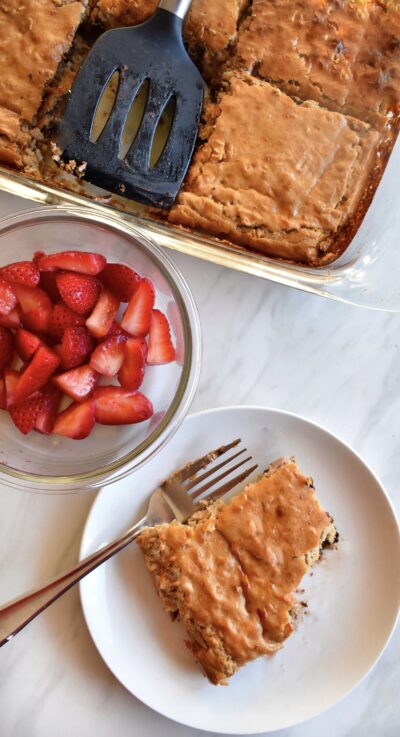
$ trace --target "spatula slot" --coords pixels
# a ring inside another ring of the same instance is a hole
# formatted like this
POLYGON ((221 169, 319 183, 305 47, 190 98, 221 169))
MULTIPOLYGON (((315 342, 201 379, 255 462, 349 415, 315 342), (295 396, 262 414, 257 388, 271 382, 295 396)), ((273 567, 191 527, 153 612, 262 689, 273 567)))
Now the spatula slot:
POLYGON ((139 131, 147 105, 150 87, 150 79, 145 79, 141 85, 133 101, 126 119, 121 138, 121 143, 118 155, 120 159, 124 159, 135 140, 139 131))
POLYGON ((92 143, 95 143, 99 138, 111 116, 117 98, 120 82, 120 70, 115 70, 111 75, 108 80, 99 99, 92 125, 91 130, 90 139, 92 143))
POLYGON ((176 99, 175 95, 171 95, 164 108, 161 114, 153 139, 150 157, 150 168, 154 168, 157 164, 167 144, 171 131, 175 116, 176 106, 176 99))

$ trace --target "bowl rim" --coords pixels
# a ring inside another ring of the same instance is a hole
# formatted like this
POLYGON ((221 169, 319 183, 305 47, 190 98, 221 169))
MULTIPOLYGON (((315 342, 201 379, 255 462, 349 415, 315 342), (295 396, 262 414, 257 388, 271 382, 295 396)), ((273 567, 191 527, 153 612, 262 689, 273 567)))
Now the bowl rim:
POLYGON ((0 462, 0 480, 19 489, 47 493, 67 493, 71 491, 87 490, 107 485, 125 477, 144 464, 165 445, 177 430, 187 413, 196 391, 200 376, 202 351, 201 328, 197 306, 188 284, 179 269, 161 247, 138 228, 112 215, 73 206, 57 205, 25 209, 0 218, 0 237, 5 233, 34 223, 66 219, 72 219, 108 228, 135 240, 136 245, 142 249, 159 270, 167 282, 178 306, 182 320, 185 349, 185 356, 179 381, 174 396, 158 426, 137 446, 117 460, 108 463, 94 470, 68 475, 45 475, 22 471, 0 462))

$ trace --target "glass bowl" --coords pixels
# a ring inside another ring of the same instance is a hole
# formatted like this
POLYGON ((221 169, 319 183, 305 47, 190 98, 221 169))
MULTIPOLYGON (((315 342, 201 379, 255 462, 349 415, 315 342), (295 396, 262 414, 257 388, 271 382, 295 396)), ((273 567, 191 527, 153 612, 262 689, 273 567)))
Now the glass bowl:
POLYGON ((154 242, 129 225, 111 216, 91 213, 87 210, 70 207, 45 207, 16 214, 0 219, 0 266, 14 261, 31 259, 35 250, 43 250, 49 253, 70 249, 100 252, 110 261, 127 264, 152 281, 156 292, 156 306, 168 315, 177 356, 175 363, 161 366, 149 366, 141 390, 153 402, 154 414, 151 419, 136 425, 114 426, 96 425, 90 436, 84 440, 74 440, 56 435, 45 436, 33 431, 24 437, 13 424, 7 412, 0 411, 0 481, 4 484, 27 490, 53 493, 91 489, 108 484, 129 474, 155 455, 176 431, 187 413, 198 383, 201 359, 201 335, 197 309, 187 284, 175 265, 154 242))

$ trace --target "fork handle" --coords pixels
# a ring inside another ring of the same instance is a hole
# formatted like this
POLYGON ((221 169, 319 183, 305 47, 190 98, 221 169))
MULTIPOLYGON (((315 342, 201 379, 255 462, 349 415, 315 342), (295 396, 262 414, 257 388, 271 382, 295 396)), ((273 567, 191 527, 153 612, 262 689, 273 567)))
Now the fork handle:
POLYGON ((146 524, 146 518, 144 518, 123 535, 78 563, 67 571, 63 572, 46 584, 8 603, 0 608, 0 648, 44 610, 89 573, 120 551, 136 538, 146 524))
POLYGON ((188 10, 192 0, 161 0, 158 7, 162 9, 170 12, 182 19, 184 18, 188 10))

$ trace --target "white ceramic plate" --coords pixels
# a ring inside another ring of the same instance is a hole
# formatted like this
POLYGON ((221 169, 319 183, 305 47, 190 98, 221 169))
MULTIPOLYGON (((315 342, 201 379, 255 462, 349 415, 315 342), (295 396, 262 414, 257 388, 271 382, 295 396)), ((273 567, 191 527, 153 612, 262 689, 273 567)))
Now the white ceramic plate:
POLYGON ((365 676, 381 654, 395 625, 400 602, 400 540, 399 527, 392 507, 378 480, 354 451, 322 428, 297 416, 271 409, 238 407, 213 410, 188 417, 168 445, 149 463, 130 477, 99 493, 90 513, 82 540, 81 556, 89 554, 121 532, 145 511, 147 497, 158 483, 189 460, 240 435, 263 470, 270 461, 282 455, 295 455, 302 471, 313 476, 319 499, 334 517, 340 536, 340 545, 336 551, 327 551, 311 576, 305 576, 302 598, 308 601, 307 614, 283 649, 272 657, 257 660, 242 669, 231 679, 228 688, 209 685, 183 643, 184 633, 182 625, 171 622, 160 606, 138 548, 134 544, 87 577, 80 585, 84 612, 93 639, 104 660, 123 685, 146 704, 165 716, 192 727, 221 733, 242 734, 266 732, 290 726, 319 714, 342 698, 365 676))

